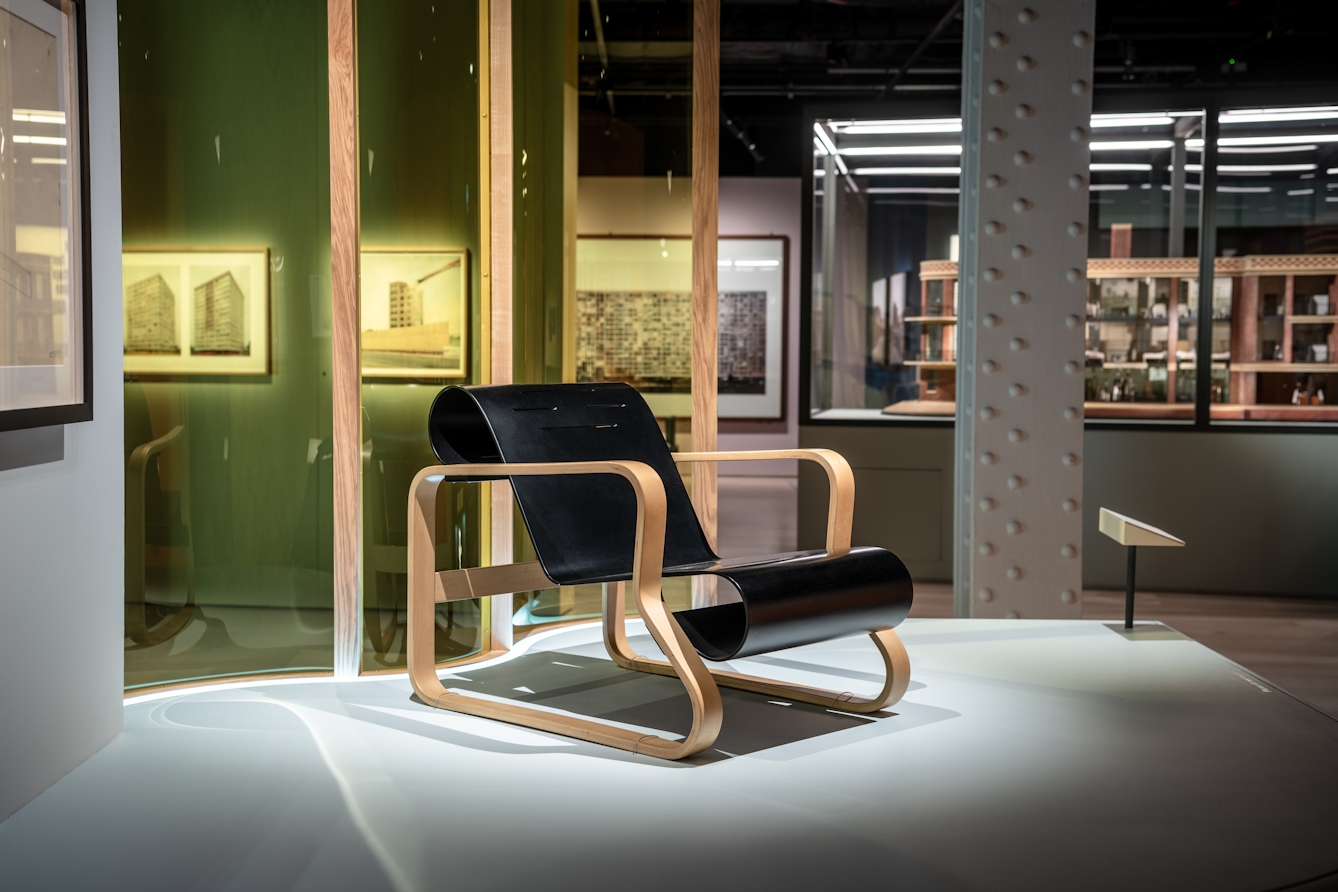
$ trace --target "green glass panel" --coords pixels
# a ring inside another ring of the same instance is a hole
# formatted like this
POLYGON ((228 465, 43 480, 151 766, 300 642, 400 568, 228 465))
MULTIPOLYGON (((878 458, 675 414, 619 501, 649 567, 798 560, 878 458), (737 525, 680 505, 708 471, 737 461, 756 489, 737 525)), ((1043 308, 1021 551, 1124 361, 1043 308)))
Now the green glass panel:
POLYGON ((127 308, 127 366, 142 369, 125 380, 125 445, 127 465, 126 687, 230 675, 332 669, 332 544, 327 33, 325 0, 236 0, 182 3, 165 0, 122 0, 119 7, 123 218, 127 293, 147 279, 127 308), (150 309, 178 324, 155 348, 142 335, 150 309), (162 286, 143 269, 156 263, 163 274, 162 286))
MULTIPOLYGON (((444 385, 480 381, 481 337, 479 242, 479 106, 477 2, 460 0, 380 0, 358 6, 360 189, 363 260, 363 670, 404 669, 407 595, 407 512, 409 484, 420 468, 436 463, 426 437, 426 417, 433 398, 444 385)), ((478 484, 450 484, 442 486, 438 502, 438 569, 479 566, 481 556, 482 516, 478 484)), ((477 653, 484 645, 484 621, 479 600, 438 607, 436 653, 441 662, 477 653)))

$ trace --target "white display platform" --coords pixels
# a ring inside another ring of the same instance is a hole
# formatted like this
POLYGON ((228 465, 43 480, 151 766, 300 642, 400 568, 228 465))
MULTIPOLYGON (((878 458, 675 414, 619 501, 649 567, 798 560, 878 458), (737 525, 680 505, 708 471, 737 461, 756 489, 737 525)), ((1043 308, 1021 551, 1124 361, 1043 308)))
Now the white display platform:
MULTIPOLYGON (((911 619, 901 628, 915 669, 911 691, 888 717, 870 719, 728 691, 719 745, 690 764, 668 762, 426 707, 413 700, 404 677, 241 685, 160 695, 127 703, 125 734, 0 826, 0 860, 6 889, 327 890, 528 889, 748 890, 853 888, 960 890, 1263 890, 1293 887, 1338 869, 1338 723, 1215 653, 1158 624, 1142 624, 1133 636, 1099 622, 911 619)), ((481 695, 510 697, 658 729, 685 730, 688 704, 673 680, 619 671, 605 657, 595 625, 544 632, 512 660, 460 669, 452 685, 481 695)), ((860 693, 877 689, 879 661, 868 639, 849 639, 745 661, 749 671, 860 693)), ((1323 879, 1295 889, 1331 888, 1323 879)))

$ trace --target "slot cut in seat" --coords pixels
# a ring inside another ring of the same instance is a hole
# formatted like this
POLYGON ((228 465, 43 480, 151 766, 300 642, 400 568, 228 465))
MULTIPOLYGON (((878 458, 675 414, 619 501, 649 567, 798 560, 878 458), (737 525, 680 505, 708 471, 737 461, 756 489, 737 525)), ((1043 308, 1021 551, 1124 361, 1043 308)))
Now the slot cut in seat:
POLYGON ((909 613, 914 587, 904 564, 887 549, 850 546, 854 476, 840 454, 819 448, 730 453, 671 453, 649 408, 633 387, 617 383, 448 387, 437 396, 429 415, 429 439, 442 465, 422 469, 413 482, 410 499, 408 661, 414 690, 429 704, 673 759, 698 753, 713 744, 722 720, 718 684, 855 712, 872 713, 900 699, 909 683, 909 659, 894 629, 909 613), (446 691, 436 674, 432 621, 435 603, 587 582, 609 583, 603 609, 604 640, 612 659, 624 668, 680 677, 693 704, 693 728, 681 742, 592 721, 446 691), (825 468, 831 485, 826 549, 722 561, 709 546, 674 462, 778 459, 810 459, 825 468), (525 564, 436 572, 435 500, 437 487, 447 480, 509 480, 539 560, 525 564), (869 633, 884 661, 887 676, 882 691, 870 699, 706 667, 701 658, 720 662, 853 635, 869 633), (730 581, 740 601, 669 613, 660 594, 662 576, 713 575, 730 581), (630 582, 642 619, 668 661, 652 660, 634 653, 625 637, 623 584, 630 582))

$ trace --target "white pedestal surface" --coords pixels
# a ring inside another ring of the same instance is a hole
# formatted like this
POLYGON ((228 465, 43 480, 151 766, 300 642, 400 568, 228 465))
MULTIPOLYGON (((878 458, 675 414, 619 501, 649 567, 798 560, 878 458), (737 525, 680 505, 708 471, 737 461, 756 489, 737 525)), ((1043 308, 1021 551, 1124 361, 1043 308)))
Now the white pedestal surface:
MULTIPOLYGON (((1194 641, 1153 623, 1130 635, 1100 622, 912 619, 901 627, 915 671, 911 691, 886 717, 866 718, 726 690, 724 728, 715 748, 690 763, 673 763, 429 708, 414 700, 405 677, 270 682, 168 693, 127 703, 125 734, 0 826, 0 863, 12 888, 97 889, 821 889, 868 882, 881 889, 1267 890, 1338 872, 1338 723, 1194 641)), ((669 731, 687 729, 687 702, 675 680, 620 671, 604 655, 596 625, 540 632, 506 662, 460 667, 449 686, 669 731)), ((740 662, 748 671, 859 693, 876 690, 880 663, 868 639, 848 639, 740 662)))

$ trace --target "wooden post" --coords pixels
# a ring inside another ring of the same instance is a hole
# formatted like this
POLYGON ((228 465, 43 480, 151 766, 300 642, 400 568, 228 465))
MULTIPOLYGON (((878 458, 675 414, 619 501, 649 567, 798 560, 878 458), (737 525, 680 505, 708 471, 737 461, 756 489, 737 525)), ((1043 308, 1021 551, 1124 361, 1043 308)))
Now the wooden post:
MULTIPOLYGON (((707 452, 717 450, 718 321, 717 317, 719 82, 719 0, 695 0, 694 13, 692 148, 692 231, 693 321, 692 344, 692 438, 694 451, 707 452)), ((712 548, 717 543, 716 488, 716 465, 707 461, 694 468, 692 478, 693 502, 712 548)))
MULTIPOLYGON (((695 0, 693 24, 692 165, 692 278, 692 439, 694 452, 717 450, 718 322, 718 157, 719 127, 719 32, 720 0, 695 0)), ((711 548, 717 547, 717 469, 714 462, 696 464, 692 474, 692 499, 711 548)), ((693 582, 693 607, 715 604, 715 577, 696 577, 693 582)))
POLYGON ((355 0, 327 0, 330 155, 333 446, 333 577, 334 673, 336 678, 354 678, 360 671, 361 509, 360 484, 361 442, 359 247, 359 175, 357 117, 355 0))
MULTIPOLYGON (((489 266, 485 268, 491 279, 489 311, 490 321, 488 384, 509 384, 513 382, 513 202, 512 19, 511 0, 488 0, 489 9, 487 19, 488 53, 487 127, 489 142, 488 202, 490 209, 488 230, 481 234, 490 242, 489 266)), ((514 529, 511 486, 505 481, 490 484, 491 565, 513 563, 514 529)), ((506 650, 512 645, 512 598, 508 594, 491 597, 491 650, 506 650)))

